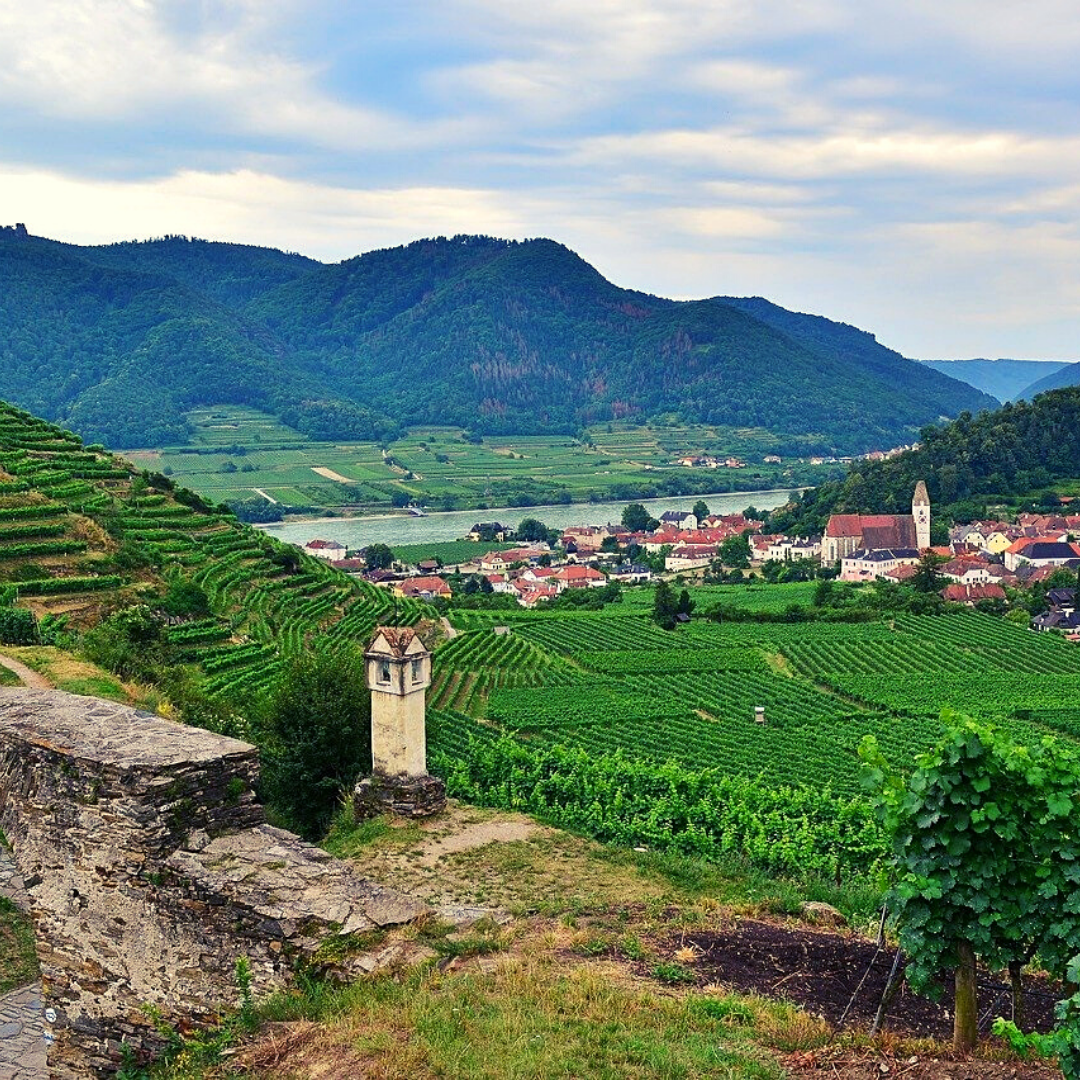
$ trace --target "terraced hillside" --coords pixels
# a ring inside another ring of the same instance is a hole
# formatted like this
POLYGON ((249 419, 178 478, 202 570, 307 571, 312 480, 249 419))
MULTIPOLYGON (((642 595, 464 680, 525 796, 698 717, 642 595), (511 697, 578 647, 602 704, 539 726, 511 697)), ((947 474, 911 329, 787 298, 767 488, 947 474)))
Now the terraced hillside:
MULTIPOLYGON (((363 643, 375 624, 391 610, 393 601, 385 592, 353 579, 240 523, 229 513, 158 475, 143 473, 99 447, 84 446, 77 436, 0 402, 0 603, 32 609, 47 631, 62 625, 84 630, 112 611, 143 603, 154 611, 177 583, 192 583, 205 592, 208 608, 197 617, 169 616, 166 634, 167 661, 192 668, 210 696, 233 699, 269 685, 282 664, 314 640, 363 643)), ((416 622, 424 608, 414 601, 398 601, 394 617, 397 622, 416 622)))

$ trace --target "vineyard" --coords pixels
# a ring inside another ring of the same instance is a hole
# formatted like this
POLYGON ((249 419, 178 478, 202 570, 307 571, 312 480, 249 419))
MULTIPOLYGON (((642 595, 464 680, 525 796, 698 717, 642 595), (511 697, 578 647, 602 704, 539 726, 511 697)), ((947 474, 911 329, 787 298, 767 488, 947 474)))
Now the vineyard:
MULTIPOLYGON (((465 630, 436 653, 431 743, 433 756, 455 790, 474 799, 544 812, 549 818, 607 837, 661 844, 704 854, 738 850, 778 870, 865 864, 874 848, 875 827, 860 788, 857 748, 864 735, 873 734, 890 760, 903 767, 940 737, 945 706, 992 720, 1028 742, 1051 734, 1080 739, 1080 649, 1053 635, 1040 635, 1001 619, 964 610, 937 616, 902 615, 865 623, 774 623, 694 621, 669 633, 659 629, 642 613, 643 599, 591 613, 498 613, 501 624, 485 623, 469 611, 454 617, 465 630), (698 806, 703 791, 719 792, 724 784, 739 785, 740 798, 756 812, 736 821, 730 808, 698 806), (646 777, 668 776, 665 799, 677 799, 679 811, 648 809, 646 777), (815 799, 834 808, 850 829, 841 837, 825 811, 805 809, 815 799), (566 796, 570 763, 582 773, 577 797, 566 796), (762 815, 767 815, 772 847, 762 840, 762 815), (606 776, 607 798, 589 793, 606 776), (755 708, 764 707, 766 723, 755 722, 755 708)), ((780 610, 766 596, 752 595, 753 610, 780 610)))
MULTIPOLYGON (((525 809, 608 840, 716 856, 733 851, 780 872, 811 869, 831 874, 872 864, 884 851, 880 830, 860 787, 857 746, 868 733, 900 767, 938 739, 944 706, 995 721, 1023 741, 1051 735, 1080 740, 1080 650, 1061 639, 967 610, 935 616, 896 615, 860 623, 709 620, 699 614, 711 605, 774 615, 810 598, 808 585, 749 585, 697 589, 698 616, 669 633, 650 620, 651 589, 628 590, 623 601, 598 611, 452 611, 452 634, 437 646, 429 702, 430 767, 447 777, 452 793, 472 801, 525 809)), ((114 610, 141 605, 156 611, 176 585, 193 586, 206 603, 197 614, 169 617, 163 634, 169 662, 194 675, 202 692, 241 716, 292 660, 317 643, 363 645, 378 622, 416 623, 429 609, 361 582, 239 523, 220 507, 15 409, 0 405, 0 599, 13 627, 27 624, 9 605, 31 609, 43 627, 91 628, 114 610)))
POLYGON ((78 627, 94 625, 109 609, 142 602, 152 604, 174 581, 190 581, 204 590, 213 616, 171 624, 166 635, 172 660, 198 669, 206 692, 231 704, 269 687, 286 662, 316 640, 364 645, 374 626, 393 611, 396 622, 414 623, 425 609, 418 601, 394 600, 388 595, 239 523, 226 511, 172 485, 162 477, 145 478, 100 448, 86 447, 73 435, 0 402, 0 592, 10 601, 78 627))

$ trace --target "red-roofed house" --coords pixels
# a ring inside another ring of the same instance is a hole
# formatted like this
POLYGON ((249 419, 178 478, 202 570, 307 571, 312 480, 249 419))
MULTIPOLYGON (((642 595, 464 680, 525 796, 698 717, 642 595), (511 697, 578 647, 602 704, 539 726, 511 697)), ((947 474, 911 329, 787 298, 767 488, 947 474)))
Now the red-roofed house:
POLYGON ((437 576, 417 577, 409 578, 401 582, 395 587, 394 591, 404 597, 424 599, 431 599, 437 597, 449 598, 452 594, 450 587, 443 579, 437 576))
POLYGON ((593 567, 576 565, 571 565, 563 568, 551 576, 550 580, 560 593, 569 588, 590 588, 603 587, 607 582, 605 575, 593 567))
POLYGON ((680 544, 671 551, 665 559, 665 571, 676 572, 707 567, 717 556, 719 548, 715 545, 698 545, 680 544))
POLYGON ((519 578, 514 581, 514 588, 518 595, 518 603, 522 606, 529 608, 536 606, 538 603, 552 600, 557 596, 560 590, 552 585, 524 581, 519 578))
POLYGON ((987 599, 1006 600, 1006 594, 1000 585, 991 583, 970 585, 952 584, 945 587, 940 593, 946 601, 963 603, 973 607, 978 601, 987 599))
POLYGON ((314 539, 304 544, 303 550, 310 555, 328 561, 338 560, 344 557, 346 549, 345 545, 333 540, 314 539))

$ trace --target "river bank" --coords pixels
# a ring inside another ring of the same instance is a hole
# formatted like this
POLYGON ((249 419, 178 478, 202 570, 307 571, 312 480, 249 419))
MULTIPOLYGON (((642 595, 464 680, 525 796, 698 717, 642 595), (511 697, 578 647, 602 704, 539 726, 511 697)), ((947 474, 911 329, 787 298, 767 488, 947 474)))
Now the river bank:
MULTIPOLYGON (((434 512, 418 518, 407 513, 357 518, 318 518, 256 526, 281 540, 301 545, 315 537, 337 541, 354 550, 377 542, 389 545, 446 542, 461 538, 478 521, 495 521, 514 526, 527 517, 537 518, 552 528, 565 528, 572 525, 618 523, 627 502, 623 500, 592 503, 561 504, 529 507, 507 507, 484 510, 434 512)), ((656 517, 664 510, 690 510, 699 499, 705 502, 712 513, 727 514, 738 512, 751 505, 759 509, 770 510, 783 505, 795 494, 795 489, 775 489, 755 492, 723 493, 640 500, 656 517)))

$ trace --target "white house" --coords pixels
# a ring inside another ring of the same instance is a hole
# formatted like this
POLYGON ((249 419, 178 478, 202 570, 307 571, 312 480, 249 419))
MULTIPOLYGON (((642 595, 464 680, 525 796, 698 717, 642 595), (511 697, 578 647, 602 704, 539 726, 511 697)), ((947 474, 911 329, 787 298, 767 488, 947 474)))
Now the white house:
POLYGON ((346 546, 337 541, 331 540, 313 539, 303 545, 303 550, 308 554, 327 561, 334 561, 344 558, 346 551, 346 546))

